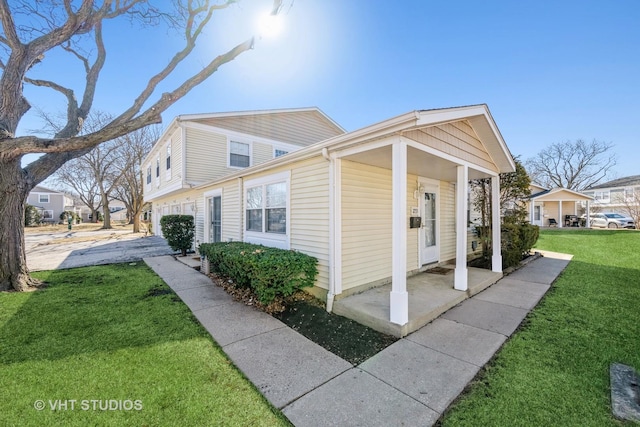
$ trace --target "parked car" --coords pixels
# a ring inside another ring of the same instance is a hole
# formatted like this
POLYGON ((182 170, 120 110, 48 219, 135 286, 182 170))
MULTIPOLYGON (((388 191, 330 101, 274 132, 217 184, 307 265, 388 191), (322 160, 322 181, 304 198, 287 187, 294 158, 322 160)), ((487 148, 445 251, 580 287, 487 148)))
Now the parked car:
MULTIPOLYGON (((635 224, 632 218, 626 217, 616 213, 595 213, 590 215, 590 226, 594 227, 613 228, 611 229, 620 228, 635 229, 635 224)), ((583 215, 584 217, 586 222, 586 215, 583 215)))

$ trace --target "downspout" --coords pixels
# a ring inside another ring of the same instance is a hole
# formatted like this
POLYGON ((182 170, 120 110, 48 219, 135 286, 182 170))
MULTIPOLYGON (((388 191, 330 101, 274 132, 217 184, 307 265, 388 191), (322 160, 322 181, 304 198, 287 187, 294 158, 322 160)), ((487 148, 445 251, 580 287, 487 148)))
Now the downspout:
POLYGON ((326 147, 322 148, 322 155, 329 163, 329 288, 326 300, 326 308, 327 312, 332 312, 335 295, 335 215, 335 206, 334 199, 335 191, 334 187, 335 183, 334 174, 334 162, 330 156, 326 147))

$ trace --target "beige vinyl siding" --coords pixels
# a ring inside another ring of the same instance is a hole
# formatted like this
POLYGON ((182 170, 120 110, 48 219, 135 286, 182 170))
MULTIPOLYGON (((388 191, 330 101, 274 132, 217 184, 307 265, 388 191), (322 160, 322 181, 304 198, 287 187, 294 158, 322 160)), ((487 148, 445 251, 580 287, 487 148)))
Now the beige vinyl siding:
POLYGON ((222 187, 222 241, 242 241, 242 236, 241 229, 242 225, 241 223, 243 215, 242 208, 242 203, 243 197, 239 189, 240 184, 238 178, 224 183, 222 187))
POLYGON ((320 156, 306 161, 295 164, 291 169, 290 190, 290 248, 318 258, 318 274, 315 286, 328 290, 329 278, 329 162, 320 156))
POLYGON ((237 171, 237 169, 229 169, 227 166, 227 139, 225 135, 205 131, 198 129, 186 128, 186 175, 185 180, 188 182, 200 182, 213 180, 229 173, 237 171))
POLYGON ((343 290, 388 278, 391 274, 392 218, 392 187, 391 170, 343 160, 342 165, 342 224, 343 290))
POLYGON ((409 131, 403 134, 405 136, 416 141, 445 153, 486 168, 495 172, 496 167, 483 145, 467 121, 459 121, 457 122, 423 128, 422 129, 409 131))
POLYGON ((272 113, 203 119, 193 120, 199 123, 261 137, 267 139, 306 146, 344 133, 317 111, 295 111, 293 112, 276 112, 272 113))
MULTIPOLYGON (((419 234, 421 230, 420 228, 416 229, 412 229, 407 226, 407 270, 410 271, 414 270, 420 267, 419 250, 419 234)), ((407 180, 407 205, 408 203, 407 217, 411 217, 411 207, 419 207, 419 200, 414 197, 418 186, 418 177, 415 175, 408 175, 407 180)))
POLYGON ((252 165, 257 165, 273 159, 273 146, 268 144, 253 142, 253 153, 252 165))
POLYGON ((454 183, 444 181, 440 181, 440 198, 441 202, 440 207, 440 262, 444 262, 454 259, 456 256, 455 203, 455 191, 456 187, 454 183))

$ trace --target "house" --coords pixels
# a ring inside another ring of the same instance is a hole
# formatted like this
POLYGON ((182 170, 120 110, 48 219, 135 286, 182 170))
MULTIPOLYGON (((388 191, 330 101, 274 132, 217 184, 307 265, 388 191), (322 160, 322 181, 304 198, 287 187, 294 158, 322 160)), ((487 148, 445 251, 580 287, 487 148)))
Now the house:
POLYGON ((577 226, 580 224, 577 218, 586 212, 588 217, 589 204, 593 199, 589 195, 563 188, 548 189, 532 182, 531 187, 531 195, 528 201, 527 208, 529 212, 529 223, 543 227, 552 226, 562 227, 565 226, 577 226), (586 210, 583 205, 587 206, 586 210))
POLYGON ((44 222, 51 223, 57 223, 61 222, 60 215, 65 211, 71 211, 79 213, 79 209, 74 206, 74 201, 72 197, 62 192, 57 191, 38 185, 33 188, 30 192, 27 199, 27 203, 37 208, 41 214, 44 222))
POLYGON ((637 212, 640 204, 640 175, 636 175, 617 179, 593 186, 584 190, 584 194, 591 196, 595 200, 592 206, 592 211, 617 213, 625 216, 630 216, 630 210, 637 212))
MULTIPOLYGON (((180 116, 172 122, 143 162, 145 177, 145 200, 153 204, 154 232, 159 232, 159 218, 170 213, 193 214, 196 222, 196 242, 243 241, 302 251, 319 259, 319 273, 313 293, 326 301, 330 311, 334 301, 385 284, 392 284, 388 296, 388 322, 403 327, 409 323, 409 293, 407 289, 407 277, 428 267, 449 262, 455 263, 452 288, 466 293, 469 285, 467 258, 470 231, 467 218, 469 179, 491 178, 495 199, 493 205, 498 209, 499 173, 515 171, 514 161, 486 105, 414 111, 347 133, 317 108, 180 116)), ((492 274, 498 278, 502 275, 500 246, 495 244, 492 255, 492 274)), ((499 212, 494 212, 493 241, 500 242, 499 212)))

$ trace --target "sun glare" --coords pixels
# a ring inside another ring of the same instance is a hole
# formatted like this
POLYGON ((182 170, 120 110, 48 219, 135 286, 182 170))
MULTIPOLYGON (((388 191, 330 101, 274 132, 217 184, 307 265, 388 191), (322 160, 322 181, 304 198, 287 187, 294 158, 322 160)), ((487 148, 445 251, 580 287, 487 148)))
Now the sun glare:
POLYGON ((271 38, 277 37, 281 33, 283 29, 283 23, 282 19, 280 15, 265 14, 260 17, 258 21, 258 33, 260 37, 271 38))

